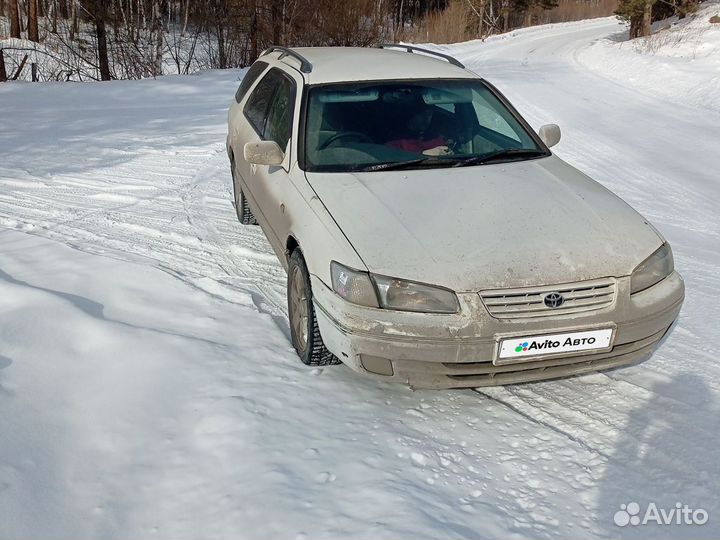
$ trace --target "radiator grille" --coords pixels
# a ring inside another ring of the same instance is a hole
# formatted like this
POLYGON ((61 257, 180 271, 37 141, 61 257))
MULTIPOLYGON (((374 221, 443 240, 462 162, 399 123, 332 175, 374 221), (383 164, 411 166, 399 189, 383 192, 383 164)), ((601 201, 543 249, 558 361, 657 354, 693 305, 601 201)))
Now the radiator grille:
POLYGON ((484 304, 492 316, 499 319, 520 319, 553 316, 598 310, 612 305, 615 297, 616 283, 612 278, 601 279, 561 285, 485 291, 479 292, 484 304), (559 293, 563 298, 563 303, 558 307, 549 307, 545 302, 545 297, 552 293, 559 293))

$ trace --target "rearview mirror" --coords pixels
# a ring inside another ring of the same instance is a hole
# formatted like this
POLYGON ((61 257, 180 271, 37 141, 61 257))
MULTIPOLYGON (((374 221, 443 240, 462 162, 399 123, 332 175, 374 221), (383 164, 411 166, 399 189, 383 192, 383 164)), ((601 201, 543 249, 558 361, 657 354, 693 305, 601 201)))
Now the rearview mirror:
POLYGON ((541 127, 538 132, 540 139, 544 142, 547 147, 553 147, 560 141, 561 137, 561 131, 559 126, 555 124, 548 124, 541 127))
POLYGON ((284 160, 284 152, 275 141, 268 140, 268 141, 249 142, 245 144, 243 153, 246 161, 252 164, 261 165, 280 165, 284 160))

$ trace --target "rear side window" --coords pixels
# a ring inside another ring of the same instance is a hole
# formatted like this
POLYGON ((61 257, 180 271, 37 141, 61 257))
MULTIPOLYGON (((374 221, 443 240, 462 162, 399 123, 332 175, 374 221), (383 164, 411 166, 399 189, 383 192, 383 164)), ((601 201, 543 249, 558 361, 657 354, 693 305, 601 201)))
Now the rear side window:
POLYGON ((269 64, 261 61, 256 61, 249 69, 242 80, 235 95, 235 99, 237 103, 240 103, 247 92, 252 85, 263 72, 269 64))

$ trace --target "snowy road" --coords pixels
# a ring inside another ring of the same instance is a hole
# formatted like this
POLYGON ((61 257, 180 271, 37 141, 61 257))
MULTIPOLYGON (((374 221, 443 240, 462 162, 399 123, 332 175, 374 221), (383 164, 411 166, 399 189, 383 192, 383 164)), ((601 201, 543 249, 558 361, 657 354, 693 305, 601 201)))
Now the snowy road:
POLYGON ((446 48, 503 90, 534 126, 557 121, 564 130, 557 154, 621 195, 659 228, 673 246, 677 266, 686 279, 687 299, 675 331, 649 361, 628 369, 560 381, 478 391, 420 391, 368 381, 345 368, 308 369, 299 364, 288 339, 282 270, 258 228, 240 226, 234 217, 224 145, 226 107, 237 86, 238 71, 109 84, 16 84, 0 86, 0 537, 304 538, 713 537, 720 535, 720 455, 720 369, 716 354, 720 257, 719 113, 634 89, 601 76, 587 45, 622 30, 616 22, 605 20, 526 30, 510 37, 446 48), (615 526, 612 515, 630 501, 671 509, 678 501, 711 514, 705 526, 615 526))

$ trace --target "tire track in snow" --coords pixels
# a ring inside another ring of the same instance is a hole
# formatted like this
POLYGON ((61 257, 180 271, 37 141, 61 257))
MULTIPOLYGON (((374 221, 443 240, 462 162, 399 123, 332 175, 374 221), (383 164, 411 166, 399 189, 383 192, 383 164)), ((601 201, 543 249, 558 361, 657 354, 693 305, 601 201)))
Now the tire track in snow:
POLYGON ((228 162, 224 153, 208 161, 180 196, 190 224, 194 227, 208 253, 227 278, 215 278, 219 284, 248 292, 259 312, 269 314, 288 338, 290 334, 285 299, 285 273, 259 227, 242 225, 237 221, 232 204, 231 193, 224 184, 231 182, 228 162), (248 237, 253 239, 252 248, 246 247, 242 249, 245 256, 241 258, 233 254, 233 247, 246 245, 248 237))
POLYGON ((567 439, 580 447, 587 452, 597 455, 608 460, 609 455, 603 450, 593 447, 578 434, 572 432, 572 429, 564 429, 557 425, 557 419, 551 415, 533 413, 527 408, 530 404, 526 401, 521 399, 517 400, 511 398, 505 397, 500 393, 495 392, 486 388, 478 389, 473 389, 473 391, 499 404, 541 428, 547 429, 567 439))
POLYGON ((656 383, 651 390, 602 373, 561 381, 504 387, 475 389, 476 392, 497 402, 525 419, 565 437, 587 451, 599 456, 606 468, 610 464, 617 470, 626 467, 628 476, 633 473, 634 464, 630 458, 626 464, 618 456, 627 448, 634 448, 646 455, 644 459, 653 465, 648 470, 662 471, 665 477, 695 479, 698 470, 708 471, 711 478, 720 474, 720 467, 714 458, 714 438, 717 426, 715 422, 688 424, 687 419, 697 414, 699 404, 687 402, 664 392, 658 392, 656 383), (677 459, 678 455, 687 454, 685 438, 668 439, 665 446, 646 448, 647 444, 659 430, 673 428, 686 432, 695 445, 691 452, 693 459, 677 459), (627 416, 628 412, 656 411, 663 410, 662 417, 639 415, 639 419, 627 416), (651 401, 656 407, 647 406, 651 401))
POLYGON ((13 179, 18 171, 0 170, 0 185, 4 182, 15 192, 6 196, 0 195, 0 220, 7 215, 5 223, 29 233, 49 237, 81 250, 99 254, 110 250, 118 257, 150 259, 156 267, 219 298, 248 295, 259 311, 270 315, 284 332, 289 335, 284 297, 284 272, 259 228, 245 228, 237 222, 232 205, 232 197, 229 189, 230 175, 223 143, 216 142, 200 148, 161 150, 141 147, 136 158, 118 167, 94 170, 90 174, 60 175, 40 184, 27 172, 20 176, 30 176, 31 188, 13 179), (120 202, 106 195, 108 190, 131 199, 120 202), (138 196, 138 191, 149 191, 148 195, 138 196), (242 253, 241 259, 233 251, 242 253))

